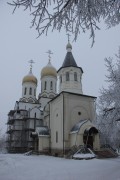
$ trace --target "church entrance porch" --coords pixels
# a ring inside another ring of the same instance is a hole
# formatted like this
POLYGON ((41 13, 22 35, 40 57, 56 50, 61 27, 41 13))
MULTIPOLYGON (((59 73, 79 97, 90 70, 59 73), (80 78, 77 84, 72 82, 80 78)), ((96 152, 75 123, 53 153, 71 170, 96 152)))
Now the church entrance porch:
POLYGON ((78 146, 77 147, 81 145, 92 149, 100 149, 99 133, 96 127, 92 124, 90 120, 80 120, 77 124, 76 123, 72 129, 71 128, 70 137, 70 147, 74 146, 78 146))
POLYGON ((85 145, 89 148, 93 149, 94 147, 93 148, 95 137, 95 135, 98 134, 98 130, 94 127, 89 127, 85 129, 83 136, 83 141, 85 145))

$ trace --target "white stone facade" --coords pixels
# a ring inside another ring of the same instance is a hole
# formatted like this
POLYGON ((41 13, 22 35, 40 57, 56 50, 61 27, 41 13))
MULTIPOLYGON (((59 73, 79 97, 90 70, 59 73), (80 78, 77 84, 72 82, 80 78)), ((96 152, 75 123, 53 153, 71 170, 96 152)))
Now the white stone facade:
POLYGON ((42 69, 41 74, 41 90, 37 99, 36 95, 37 87, 37 79, 32 73, 32 67, 30 70, 29 74, 23 78, 22 85, 22 97, 15 104, 14 110, 11 110, 8 114, 8 148, 9 152, 23 152, 27 151, 31 149, 40 153, 50 153, 54 155, 63 155, 67 153, 73 146, 83 145, 87 143, 94 149, 100 149, 99 140, 99 134, 94 124, 96 117, 96 112, 95 103, 96 97, 84 95, 82 88, 82 75, 83 71, 81 67, 78 67, 76 63, 72 54, 72 46, 68 42, 67 49, 67 53, 65 59, 61 68, 57 72, 55 68, 51 65, 50 58, 47 65, 42 69), (57 75, 59 80, 59 94, 57 94, 57 75), (88 133, 90 133, 88 138, 88 133), (78 128, 75 130, 73 129, 78 128))
POLYGON ((81 68, 71 67, 68 67, 60 69, 59 73, 58 71, 59 83, 59 93, 63 91, 70 92, 78 93, 79 94, 83 94, 82 87, 82 72, 81 68), (68 80, 67 78, 67 72, 69 75, 68 79, 69 78, 68 80))

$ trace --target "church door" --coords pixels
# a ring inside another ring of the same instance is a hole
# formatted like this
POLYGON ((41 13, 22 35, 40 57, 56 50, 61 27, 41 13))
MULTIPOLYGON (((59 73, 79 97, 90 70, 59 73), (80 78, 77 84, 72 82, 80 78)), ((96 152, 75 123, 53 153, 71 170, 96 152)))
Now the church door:
POLYGON ((83 141, 85 145, 89 148, 92 148, 93 150, 93 136, 89 135, 84 135, 83 137, 83 141))

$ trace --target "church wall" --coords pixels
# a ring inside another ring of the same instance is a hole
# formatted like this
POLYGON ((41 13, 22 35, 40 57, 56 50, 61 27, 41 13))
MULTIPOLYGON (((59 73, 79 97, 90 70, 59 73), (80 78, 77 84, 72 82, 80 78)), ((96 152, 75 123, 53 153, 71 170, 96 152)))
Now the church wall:
POLYGON ((42 135, 38 137, 38 149, 39 153, 40 151, 44 152, 49 151, 49 147, 50 137, 48 136, 42 136, 42 135))
POLYGON ((62 76, 62 84, 59 79, 59 92, 64 91, 76 93, 82 94, 83 93, 82 91, 82 87, 81 78, 82 74, 81 69, 73 67, 69 67, 61 69, 59 73, 58 74, 60 79, 60 76, 62 76), (69 81, 66 81, 66 72, 69 72, 69 79, 70 77, 69 81), (77 74, 77 81, 74 80, 74 72, 78 73, 77 74))
POLYGON ((49 94, 51 92, 57 93, 56 92, 56 78, 52 76, 44 76, 41 80, 41 93, 44 93, 45 92, 49 94), (51 83, 52 81, 52 85, 51 87, 51 83))
POLYGON ((51 99, 50 98, 42 97, 39 99, 39 103, 41 104, 39 104, 43 109, 51 99))
POLYGON ((44 109, 44 124, 46 127, 47 125, 49 129, 50 127, 50 115, 49 117, 50 113, 49 104, 47 104, 44 109))
POLYGON ((22 97, 29 98, 29 97, 36 98, 36 86, 37 88, 36 84, 35 84, 31 82, 29 82, 31 83, 27 82, 23 84, 22 89, 22 97), (30 89, 31 87, 32 89, 32 93, 30 96, 30 91, 29 93, 30 89), (25 87, 26 89, 26 94, 24 93, 25 91, 25 87))
POLYGON ((70 144, 69 145, 70 140, 70 136, 69 134, 73 126, 81 120, 86 119, 94 120, 95 116, 94 99, 90 97, 88 97, 76 95, 65 93, 64 94, 64 103, 65 101, 64 110, 64 129, 66 145, 66 148, 69 148, 70 144))
POLYGON ((62 93, 61 95, 54 100, 55 101, 50 102, 50 121, 51 137, 51 150, 54 151, 62 151, 63 149, 63 102, 62 93))
POLYGON ((46 127, 47 125, 49 129, 50 126, 49 117, 49 115, 45 117, 44 118, 44 124, 46 127))
POLYGON ((34 108, 35 107, 40 107, 40 104, 35 103, 23 102, 20 101, 19 104, 19 109, 24 109, 29 111, 30 110, 34 108))
POLYGON ((38 119, 42 118, 41 111, 39 108, 34 107, 34 108, 30 110, 30 117, 33 118, 40 118, 38 119))
POLYGON ((100 148, 100 139, 99 134, 96 134, 93 145, 94 145, 94 149, 97 150, 101 149, 100 148))
POLYGON ((29 114, 30 118, 34 118, 41 119, 42 121, 43 117, 43 113, 40 108, 40 105, 38 104, 31 103, 33 104, 30 103, 20 102, 19 103, 19 109, 24 109, 28 110, 28 114, 29 112, 28 116, 29 114))
POLYGON ((71 146, 76 144, 77 145, 83 145, 83 134, 79 134, 76 136, 72 134, 71 136, 70 132, 73 126, 81 120, 86 119, 90 119, 91 121, 95 119, 95 115, 94 98, 90 97, 83 96, 66 93, 61 93, 60 96, 59 96, 51 102, 50 103, 50 119, 51 139, 51 149, 52 149, 56 152, 60 150, 60 148, 62 152, 63 148, 65 150, 69 150, 71 146), (56 142, 56 136, 58 136, 58 142, 56 142), (63 142, 63 138, 64 140, 64 145, 63 142))
POLYGON ((75 146, 73 145, 79 146, 80 145, 84 145, 83 140, 83 135, 76 133, 71 133, 70 136, 70 147, 75 146))

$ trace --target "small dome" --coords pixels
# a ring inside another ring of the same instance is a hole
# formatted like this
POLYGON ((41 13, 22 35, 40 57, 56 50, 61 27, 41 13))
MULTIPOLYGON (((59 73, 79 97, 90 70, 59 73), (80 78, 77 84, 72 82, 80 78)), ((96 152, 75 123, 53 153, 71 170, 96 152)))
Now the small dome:
POLYGON ((22 81, 22 84, 28 82, 33 83, 37 85, 37 78, 33 75, 31 71, 30 70, 29 74, 24 77, 22 81))
POLYGON ((67 46, 66 44, 66 49, 72 49, 72 45, 68 42, 67 46))
POLYGON ((49 61, 47 65, 47 66, 44 67, 41 72, 41 78, 45 76, 52 76, 57 77, 57 73, 56 69, 52 66, 51 62, 49 61))

